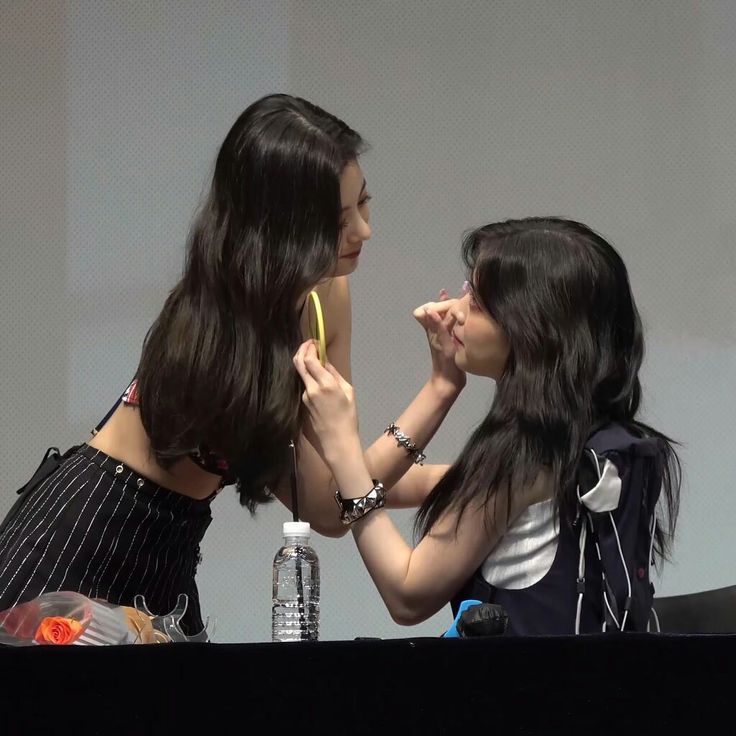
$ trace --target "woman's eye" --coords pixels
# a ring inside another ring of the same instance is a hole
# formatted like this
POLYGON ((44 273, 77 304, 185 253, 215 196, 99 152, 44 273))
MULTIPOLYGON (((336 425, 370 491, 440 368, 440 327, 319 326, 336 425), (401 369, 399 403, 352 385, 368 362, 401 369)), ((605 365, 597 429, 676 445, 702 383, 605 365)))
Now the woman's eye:
POLYGON ((361 207, 365 206, 369 202, 371 201, 372 197, 371 195, 366 195, 358 202, 358 206, 361 207))

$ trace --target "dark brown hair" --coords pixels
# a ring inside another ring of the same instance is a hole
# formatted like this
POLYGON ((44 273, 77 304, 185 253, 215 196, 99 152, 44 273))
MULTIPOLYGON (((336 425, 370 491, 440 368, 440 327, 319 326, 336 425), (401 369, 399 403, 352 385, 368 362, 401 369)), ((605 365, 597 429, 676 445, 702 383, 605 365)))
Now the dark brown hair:
POLYGON ((300 342, 298 301, 335 267, 339 243, 340 177, 345 165, 358 157, 364 147, 361 137, 340 120, 305 100, 285 95, 273 95, 259 100, 243 112, 227 135, 218 153, 211 187, 194 222, 189 239, 184 275, 169 295, 162 310, 146 337, 138 370, 141 416, 157 460, 163 467, 203 445, 225 457, 237 474, 241 502, 253 511, 257 503, 265 500, 289 467, 288 444, 300 431, 300 388, 291 359, 300 342))
POLYGON ((584 445, 595 425, 610 421, 627 426, 635 435, 659 438, 662 451, 664 517, 658 525, 656 551, 664 556, 674 532, 679 503, 680 465, 671 439, 638 420, 641 392, 639 373, 644 354, 643 330, 623 260, 613 246, 584 224, 566 219, 549 217, 491 223, 468 234, 462 247, 474 299, 502 328, 509 339, 510 353, 504 373, 497 383, 489 412, 471 436, 457 461, 426 499, 417 516, 415 531, 425 535, 447 508, 463 511, 473 499, 491 508, 497 493, 510 494, 515 486, 532 483, 542 468, 548 469, 553 479, 556 505, 563 519, 571 523, 577 508, 575 480, 584 445))

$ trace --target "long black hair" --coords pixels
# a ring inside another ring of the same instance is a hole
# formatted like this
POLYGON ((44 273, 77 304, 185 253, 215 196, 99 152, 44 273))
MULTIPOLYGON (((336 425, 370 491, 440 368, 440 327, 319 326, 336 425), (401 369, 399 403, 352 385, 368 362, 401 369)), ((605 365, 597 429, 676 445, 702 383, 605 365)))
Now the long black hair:
POLYGON ((334 268, 338 258, 341 172, 365 149, 361 136, 339 119, 303 99, 281 94, 264 97, 247 108, 232 126, 218 153, 210 189, 193 224, 189 239, 184 273, 146 337, 138 370, 141 418, 158 462, 165 467, 202 445, 223 455, 236 470, 241 503, 253 511, 257 503, 266 500, 289 466, 288 440, 297 436, 301 424, 299 379, 290 360, 300 342, 298 301, 334 268))
POLYGON ((415 531, 425 535, 446 509, 453 508, 462 513, 471 499, 480 500, 488 512, 497 493, 511 494, 514 486, 532 483, 543 468, 550 472, 555 490, 556 507, 563 519, 570 523, 577 509, 576 476, 584 444, 596 424, 617 421, 639 435, 659 438, 663 451, 663 479, 664 513, 655 545, 658 555, 665 555, 674 530, 679 505, 680 465, 671 439, 636 419, 641 399, 639 372, 644 354, 643 329, 630 287, 627 270, 618 252, 604 239, 582 223, 558 218, 530 218, 490 224, 471 232, 463 241, 463 255, 474 299, 501 327, 509 339, 510 353, 487 416, 474 431, 457 461, 427 498, 416 516, 415 531))

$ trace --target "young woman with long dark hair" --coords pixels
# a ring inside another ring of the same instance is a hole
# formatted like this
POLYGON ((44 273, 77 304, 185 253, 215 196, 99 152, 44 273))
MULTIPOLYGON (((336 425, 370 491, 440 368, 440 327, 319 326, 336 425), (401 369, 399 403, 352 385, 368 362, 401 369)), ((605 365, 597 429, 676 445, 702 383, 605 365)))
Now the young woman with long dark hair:
MULTIPOLYGON (((452 600, 455 610, 464 598, 500 604, 508 611, 510 632, 525 634, 647 629, 652 602, 649 568, 651 558, 666 556, 677 516, 680 480, 679 463, 670 439, 638 418, 641 395, 639 373, 644 351, 642 328, 623 260, 609 243, 583 224, 558 218, 533 218, 489 224, 469 234, 462 249, 468 271, 467 294, 450 309, 456 364, 462 370, 491 379, 496 388, 488 413, 472 434, 460 456, 423 502, 416 519, 419 544, 409 547, 380 506, 385 495, 364 464, 358 441, 353 389, 334 367, 321 368, 309 341, 303 344, 295 359, 305 386, 304 400, 339 488, 345 522, 350 524, 361 555, 394 620, 407 625, 422 621, 452 600)), ((420 431, 423 419, 409 408, 397 421, 408 434, 420 431)))
MULTIPOLYGON (((223 486, 236 483, 241 503, 253 511, 258 504, 275 497, 291 508, 290 476, 295 442, 298 461, 300 517, 324 534, 338 536, 344 532, 335 501, 332 475, 313 446, 316 440, 300 402, 300 381, 291 360, 309 331, 309 292, 316 289, 325 311, 327 354, 343 375, 350 377, 351 312, 347 276, 356 269, 362 247, 371 235, 366 184, 359 162, 364 140, 341 120, 305 100, 285 95, 269 95, 247 108, 229 131, 218 153, 211 186, 191 230, 184 271, 146 337, 135 378, 88 443, 71 449, 52 471, 33 478, 0 528, 0 611, 52 590, 69 590, 129 606, 136 594, 143 594, 151 611, 166 614, 183 592, 190 598, 185 624, 191 634, 202 627, 195 577, 201 540, 210 521, 210 501, 223 486)), ((445 321, 451 300, 418 315, 429 336, 432 359, 431 376, 415 405, 426 426, 418 441, 427 442, 461 388, 465 377, 454 364, 445 321)), ((365 463, 394 486, 396 505, 412 505, 423 498, 447 468, 413 463, 417 459, 386 434, 367 451, 365 463)))

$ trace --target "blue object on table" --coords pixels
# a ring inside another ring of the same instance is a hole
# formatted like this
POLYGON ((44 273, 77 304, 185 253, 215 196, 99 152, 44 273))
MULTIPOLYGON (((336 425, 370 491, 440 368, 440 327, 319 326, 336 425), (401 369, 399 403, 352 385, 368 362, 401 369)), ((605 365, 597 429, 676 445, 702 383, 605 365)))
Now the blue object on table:
POLYGON ((481 600, 468 599, 461 602, 456 616, 451 627, 443 634, 442 638, 461 638, 457 629, 457 625, 463 613, 469 608, 476 605, 482 605, 481 600))

